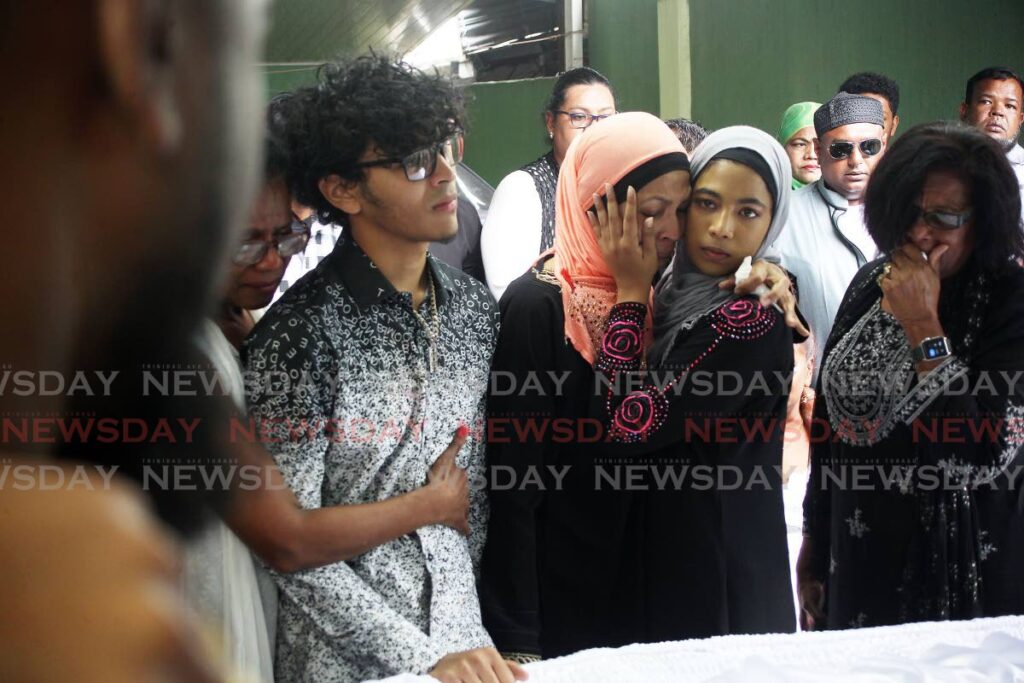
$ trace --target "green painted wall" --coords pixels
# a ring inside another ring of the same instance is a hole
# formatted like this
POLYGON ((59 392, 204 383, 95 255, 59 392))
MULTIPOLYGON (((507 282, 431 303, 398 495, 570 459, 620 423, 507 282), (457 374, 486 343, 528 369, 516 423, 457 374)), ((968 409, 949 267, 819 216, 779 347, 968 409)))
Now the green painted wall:
POLYGON ((657 0, 588 0, 587 28, 588 32, 586 47, 588 58, 587 64, 604 74, 615 87, 618 111, 645 111, 658 115, 660 108, 658 53, 658 19, 657 0))
MULTIPOLYGON (((545 139, 545 130, 541 113, 553 83, 553 77, 506 82, 473 84, 466 89, 468 125, 466 143, 465 162, 492 185, 496 185, 504 175, 535 159, 548 149, 545 139)), ((281 92, 314 83, 316 68, 283 71, 279 67, 265 70, 264 79, 268 99, 281 92)))
POLYGON ((1019 30, 1024 26, 1023 0, 996 0, 983 4, 961 0, 847 0, 843 2, 816 0, 689 0, 692 55, 692 100, 694 117, 712 128, 745 122, 776 134, 780 115, 789 104, 803 100, 821 101, 831 96, 847 75, 864 70, 880 71, 895 79, 901 87, 901 132, 915 124, 942 118, 955 118, 967 77, 984 67, 998 64, 1024 70, 1024 41, 1019 30))
POLYGON ((541 113, 554 81, 553 77, 515 81, 473 84, 467 88, 468 133, 466 139, 465 163, 494 186, 508 173, 537 158, 547 150, 546 132, 541 113))
MULTIPOLYGON (((615 87, 619 111, 640 110, 657 114, 660 110, 657 0, 588 0, 587 64, 605 74, 615 87)), ((468 88, 470 128, 467 140, 466 163, 495 186, 504 175, 541 155, 547 147, 540 113, 554 81, 553 77, 510 82, 474 84, 468 88)))
POLYGON ((264 68, 264 80, 268 99, 284 91, 291 90, 306 85, 311 84, 315 81, 316 67, 303 68, 293 67, 275 67, 271 68, 264 68))

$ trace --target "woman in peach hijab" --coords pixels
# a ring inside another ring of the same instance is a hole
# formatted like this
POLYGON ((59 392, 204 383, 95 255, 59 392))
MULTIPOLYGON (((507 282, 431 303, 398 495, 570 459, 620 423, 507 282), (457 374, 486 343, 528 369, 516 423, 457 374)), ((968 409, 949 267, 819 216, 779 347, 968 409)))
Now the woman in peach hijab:
POLYGON ((491 516, 481 575, 481 601, 484 623, 500 651, 521 661, 559 656, 590 647, 622 645, 637 640, 629 591, 637 569, 629 563, 629 546, 640 520, 630 519, 630 493, 594 481, 601 467, 595 443, 603 439, 600 422, 586 418, 594 390, 592 365, 604 331, 602 322, 617 299, 615 281, 603 259, 586 214, 597 194, 604 195, 608 185, 619 198, 635 193, 638 210, 656 232, 659 253, 667 264, 679 235, 678 215, 690 194, 689 163, 680 142, 662 121, 646 113, 621 113, 595 125, 572 143, 561 166, 556 199, 555 248, 542 254, 531 270, 511 283, 501 301, 502 327, 492 365, 488 451, 491 516))

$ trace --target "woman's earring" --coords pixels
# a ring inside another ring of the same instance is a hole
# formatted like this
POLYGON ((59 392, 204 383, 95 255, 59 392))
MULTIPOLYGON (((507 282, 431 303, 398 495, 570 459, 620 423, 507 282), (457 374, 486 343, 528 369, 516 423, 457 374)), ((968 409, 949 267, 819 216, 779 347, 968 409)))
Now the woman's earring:
POLYGON ((553 132, 551 131, 549 131, 549 138, 553 139, 553 132))

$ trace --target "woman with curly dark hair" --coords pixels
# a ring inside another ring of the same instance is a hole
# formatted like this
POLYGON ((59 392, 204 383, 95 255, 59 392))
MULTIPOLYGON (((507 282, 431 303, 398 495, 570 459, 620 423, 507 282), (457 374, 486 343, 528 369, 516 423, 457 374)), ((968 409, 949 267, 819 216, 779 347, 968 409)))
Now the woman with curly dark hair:
POLYGON ((804 627, 837 629, 939 619, 962 619, 1024 612, 1024 517, 1021 510, 1021 422, 1024 412, 1024 330, 1024 242, 1020 230, 1021 202, 1016 180, 1001 148, 981 133, 954 123, 920 125, 896 140, 875 171, 865 197, 868 229, 885 256, 863 267, 849 287, 824 352, 805 512, 804 542, 797 570, 804 627))

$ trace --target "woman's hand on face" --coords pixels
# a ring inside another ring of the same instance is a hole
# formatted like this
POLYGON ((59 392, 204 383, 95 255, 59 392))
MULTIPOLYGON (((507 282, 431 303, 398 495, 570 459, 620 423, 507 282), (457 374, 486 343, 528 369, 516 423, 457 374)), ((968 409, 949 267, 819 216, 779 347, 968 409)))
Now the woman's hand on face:
POLYGON ((762 285, 768 290, 760 294, 760 304, 765 307, 775 305, 783 312, 787 326, 795 330, 806 338, 810 333, 801 322, 797 313, 797 302, 792 290, 791 281, 787 272, 778 265, 761 259, 753 263, 748 277, 741 282, 737 283, 734 276, 722 281, 719 285, 720 289, 731 289, 738 295, 752 294, 762 285))
POLYGON ((624 207, 620 208, 611 185, 605 184, 605 198, 594 194, 594 206, 587 214, 608 267, 616 281, 619 302, 633 301, 647 304, 649 299, 652 281, 658 268, 658 258, 656 249, 653 219, 647 217, 642 227, 638 227, 636 191, 631 186, 628 190, 624 207))
POLYGON ((883 293, 882 307, 891 313, 904 328, 909 336, 918 336, 910 333, 920 327, 938 325, 938 303, 941 286, 939 271, 942 258, 949 247, 945 245, 938 245, 930 253, 928 259, 915 245, 908 243, 892 253, 888 273, 879 278, 879 285, 883 293))

